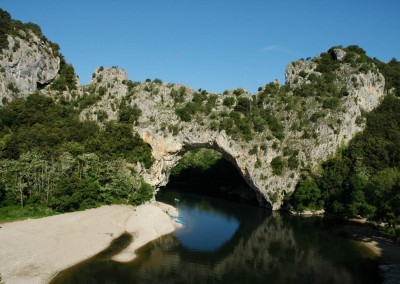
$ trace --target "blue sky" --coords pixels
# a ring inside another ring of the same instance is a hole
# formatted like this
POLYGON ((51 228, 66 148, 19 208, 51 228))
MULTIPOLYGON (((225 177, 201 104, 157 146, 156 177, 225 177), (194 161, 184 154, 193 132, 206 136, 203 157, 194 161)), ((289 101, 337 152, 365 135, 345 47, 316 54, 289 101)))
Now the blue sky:
POLYGON ((180 83, 214 92, 241 87, 253 92, 259 87, 278 78, 283 84, 285 67, 290 62, 300 58, 313 57, 335 45, 357 44, 366 50, 368 55, 386 62, 394 57, 400 60, 400 1, 396 0, 266 0, 262 1, 212 0, 149 0, 143 1, 129 0, 71 0, 65 1, 43 0, 1 0, 0 7, 10 12, 13 18, 39 24, 47 37, 61 46, 61 50, 68 62, 73 64, 82 84, 88 83, 95 68, 101 66, 117 66, 126 70, 130 79, 134 81, 143 81, 147 78, 159 78, 166 82, 180 83))

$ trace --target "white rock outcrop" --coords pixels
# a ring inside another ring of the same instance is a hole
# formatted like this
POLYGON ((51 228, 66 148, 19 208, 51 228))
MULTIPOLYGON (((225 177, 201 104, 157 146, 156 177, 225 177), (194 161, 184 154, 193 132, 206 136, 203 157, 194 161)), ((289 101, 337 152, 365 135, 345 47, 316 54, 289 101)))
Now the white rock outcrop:
POLYGON ((60 60, 59 56, 55 54, 50 44, 39 37, 31 31, 28 32, 20 31, 19 36, 15 37, 9 35, 8 40, 9 46, 1 51, 0 58, 0 105, 3 104, 3 99, 11 100, 17 97, 24 97, 35 92, 38 88, 46 85, 57 77, 60 67, 60 60))

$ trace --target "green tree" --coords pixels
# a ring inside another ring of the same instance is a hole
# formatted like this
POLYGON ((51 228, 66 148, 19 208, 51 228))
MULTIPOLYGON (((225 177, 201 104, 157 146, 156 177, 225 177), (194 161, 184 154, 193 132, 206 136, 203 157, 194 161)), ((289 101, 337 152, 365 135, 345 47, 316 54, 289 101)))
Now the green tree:
POLYGON ((273 174, 278 175, 282 175, 284 171, 286 166, 286 162, 285 159, 280 156, 276 156, 278 157, 273 158, 270 164, 271 164, 271 166, 273 174))
POLYGON ((380 171, 375 174, 368 188, 368 192, 375 204, 377 204, 375 216, 378 218, 388 222, 389 225, 393 226, 400 223, 400 209, 398 205, 400 204, 400 171, 397 169, 391 168, 387 168, 380 171))
POLYGON ((321 198, 321 192, 316 182, 312 178, 308 178, 301 181, 296 189, 292 195, 293 205, 296 211, 303 211, 308 209, 313 210, 323 209, 323 201, 321 198))

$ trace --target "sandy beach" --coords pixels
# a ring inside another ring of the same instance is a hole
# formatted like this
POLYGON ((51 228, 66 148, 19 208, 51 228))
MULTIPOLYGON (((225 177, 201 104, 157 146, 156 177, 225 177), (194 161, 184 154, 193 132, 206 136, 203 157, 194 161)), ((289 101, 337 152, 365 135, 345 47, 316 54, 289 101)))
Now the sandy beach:
POLYGON ((0 272, 6 284, 21 283, 47 283, 59 272, 98 253, 108 247, 112 240, 127 232, 132 235, 133 239, 129 246, 112 259, 119 261, 129 261, 135 257, 134 251, 148 242, 173 231, 180 226, 164 212, 168 210, 169 214, 179 214, 174 207, 158 202, 153 202, 136 207, 123 205, 102 206, 98 208, 37 219, 32 219, 8 223, 0 224, 0 272))

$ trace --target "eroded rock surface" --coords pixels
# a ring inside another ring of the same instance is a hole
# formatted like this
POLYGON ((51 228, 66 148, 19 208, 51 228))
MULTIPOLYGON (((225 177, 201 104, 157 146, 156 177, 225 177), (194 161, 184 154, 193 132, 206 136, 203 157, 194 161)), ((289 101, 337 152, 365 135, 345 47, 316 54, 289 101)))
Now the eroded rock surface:
MULTIPOLYGON (((270 206, 274 209, 280 208, 285 195, 293 192, 300 175, 300 168, 305 166, 314 167, 328 156, 334 153, 341 145, 345 145, 355 134, 363 129, 362 113, 370 111, 376 107, 384 93, 385 79, 373 65, 368 72, 363 73, 348 64, 343 64, 335 73, 338 79, 335 84, 345 92, 335 107, 326 107, 316 95, 301 97, 295 93, 308 84, 313 84, 310 75, 323 76, 316 69, 317 63, 310 61, 300 61, 290 64, 287 70, 287 84, 291 87, 284 95, 259 93, 251 97, 243 93, 208 94, 202 103, 205 107, 210 100, 216 101, 208 113, 198 112, 194 113, 189 121, 184 121, 177 114, 176 110, 196 100, 196 91, 183 85, 148 82, 127 86, 126 75, 122 70, 105 69, 101 72, 96 70, 96 77, 107 78, 107 91, 100 101, 82 112, 81 118, 94 119, 98 111, 106 111, 110 120, 118 119, 118 106, 123 101, 131 106, 135 105, 142 110, 142 114, 133 128, 151 146, 155 161, 152 167, 146 170, 141 165, 137 167, 147 182, 154 186, 158 187, 166 184, 171 170, 186 151, 196 148, 211 148, 217 150, 236 166, 246 181, 258 194, 260 204, 270 206), (276 138, 269 128, 259 132, 253 132, 251 139, 245 139, 229 134, 219 126, 226 115, 235 108, 224 105, 224 98, 233 97, 237 100, 241 96, 247 97, 254 102, 258 102, 264 110, 270 110, 283 126, 284 137, 276 138), (289 150, 296 155, 299 165, 292 168, 288 167, 280 174, 274 173, 270 161, 279 156, 286 164, 291 157, 286 154, 289 150), (300 130, 294 127, 299 123, 304 124, 300 130), (182 98, 176 99, 178 92, 182 92, 182 98)), ((273 82, 279 90, 285 87, 273 82)))
POLYGON ((60 58, 48 42, 40 38, 30 30, 26 32, 21 30, 18 37, 8 36, 8 48, 3 49, 0 55, 0 105, 3 104, 3 100, 9 101, 17 97, 24 97, 47 85, 57 77, 60 67, 60 58))

